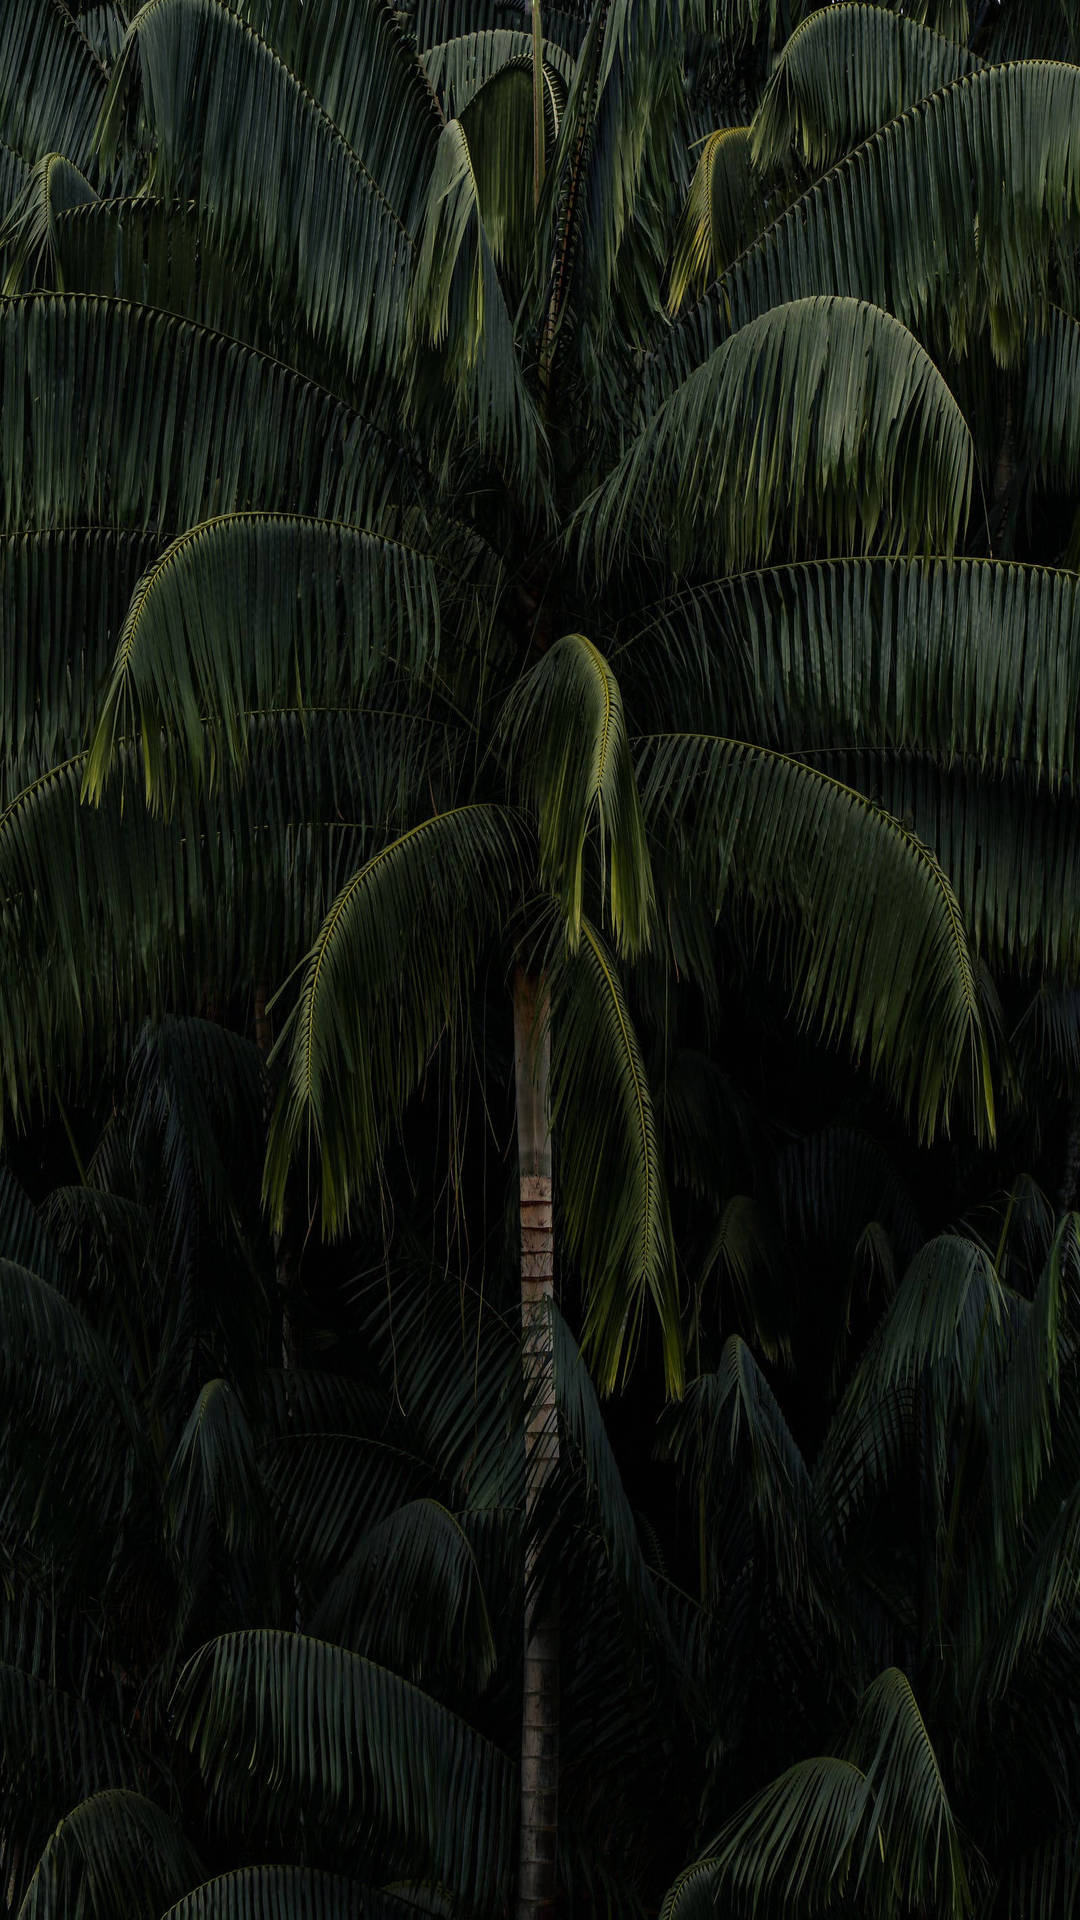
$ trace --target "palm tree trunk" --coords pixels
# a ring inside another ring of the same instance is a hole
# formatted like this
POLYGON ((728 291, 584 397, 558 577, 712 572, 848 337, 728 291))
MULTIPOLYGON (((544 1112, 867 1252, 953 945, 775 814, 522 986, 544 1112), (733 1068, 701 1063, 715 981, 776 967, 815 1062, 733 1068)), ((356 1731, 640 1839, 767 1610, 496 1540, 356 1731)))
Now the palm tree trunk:
POLYGON ((552 1153, 549 1086, 550 1040, 546 983, 518 968, 514 990, 515 1060, 519 1170, 520 1259, 523 1344, 527 1411, 525 1441, 525 1593, 518 1920, 538 1920, 554 1903, 558 1772, 558 1686, 559 1627, 556 1597, 535 1593, 537 1504, 559 1458, 550 1306, 553 1296, 552 1153))

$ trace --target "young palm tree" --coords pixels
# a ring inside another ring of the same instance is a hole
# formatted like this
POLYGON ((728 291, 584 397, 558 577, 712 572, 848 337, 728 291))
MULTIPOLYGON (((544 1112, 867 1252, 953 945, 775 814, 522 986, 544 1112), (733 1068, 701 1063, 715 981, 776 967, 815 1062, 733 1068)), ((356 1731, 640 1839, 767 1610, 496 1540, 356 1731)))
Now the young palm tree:
MULTIPOLYGON (((556 1442, 542 1299, 552 1284, 552 1137, 567 1250, 587 1282, 586 1332, 605 1383, 616 1378, 650 1297, 659 1305, 670 1384, 680 1370, 670 1218, 628 970, 651 946, 708 996, 720 968, 749 944, 784 983, 799 1019, 853 1050, 926 1136, 951 1116, 990 1127, 994 999, 981 963, 1069 982, 1075 963, 1069 695, 1076 674, 1072 576, 990 558, 1075 479, 1070 235, 1080 176, 1071 130, 1080 73, 1060 65, 990 65, 951 11, 940 33, 882 9, 841 5, 799 27, 777 60, 751 124, 708 137, 690 181, 690 144, 763 80, 769 31, 753 10, 606 2, 509 26, 483 5, 423 3, 405 24, 378 0, 153 0, 130 20, 17 4, 0 77, 0 113, 11 140, 2 359, 10 739, 0 831, 7 951, 2 1009, 7 1105, 21 1113, 65 1071, 99 1061, 127 1007, 263 993, 309 952, 290 1000, 267 1189, 280 1216, 289 1166, 311 1143, 324 1228, 342 1227, 377 1175, 389 1133, 443 1035, 460 1035, 478 968, 514 977, 522 1276, 534 1413, 525 1501, 538 1514, 556 1442), (84 738, 112 638, 118 639, 91 748, 84 738), (957 243, 941 257, 941 207, 957 243)), ((526 1729, 521 1912, 552 1899, 553 1724, 526 1729)), ((552 1622, 530 1614, 525 1694, 551 1711, 552 1622)))

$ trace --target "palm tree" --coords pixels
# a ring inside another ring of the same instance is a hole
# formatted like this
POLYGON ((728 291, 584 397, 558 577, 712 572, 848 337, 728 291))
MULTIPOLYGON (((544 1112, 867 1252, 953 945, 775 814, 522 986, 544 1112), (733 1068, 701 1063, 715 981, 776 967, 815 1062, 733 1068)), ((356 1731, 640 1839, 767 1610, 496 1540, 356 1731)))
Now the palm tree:
MULTIPOLYGON (((151 0, 125 33, 25 3, 16 8, 0 100, 13 141, 3 309, 9 606, 36 610, 14 622, 9 761, 0 831, 8 954, 36 953, 34 970, 4 965, 7 1104, 18 1112, 112 1044, 119 1009, 258 996, 309 949, 281 1044, 286 1070, 266 1178, 279 1217, 290 1163, 313 1142, 324 1228, 344 1226, 375 1178, 393 1125, 443 1034, 460 1034, 478 967, 515 975, 522 1279, 547 1291, 552 1113, 567 1250, 587 1282, 586 1333, 605 1384, 615 1380, 651 1295, 662 1310, 669 1381, 678 1381, 672 1240, 657 1132, 628 993, 646 1008, 665 957, 705 995, 747 944, 781 977, 799 1017, 867 1065, 926 1136, 952 1115, 989 1126, 994 1004, 981 964, 1068 981, 1074 964, 1071 804, 1045 805, 1073 775, 1061 688, 1075 674, 1071 577, 955 553, 979 542, 979 491, 1007 533, 1052 490, 1073 485, 1068 226, 1080 187, 1069 129, 1080 75, 1060 66, 1003 67, 883 9, 838 6, 792 35, 745 134, 708 140, 692 183, 686 157, 718 91, 759 85, 766 41, 750 8, 720 24, 687 6, 598 5, 514 30, 467 6, 422 6, 405 26, 381 4, 151 0), (83 734, 115 628, 119 639, 92 748, 83 734), (962 243, 942 262, 936 210, 948 201, 962 243), (699 272, 721 276, 689 311, 683 295, 699 272)), ((551 1773, 525 1766, 523 1912, 551 1898, 551 1773)), ((540 1394, 525 1496, 534 1519, 555 1441, 543 1325, 527 1299, 530 1384, 540 1394)), ((551 1635, 537 1617, 525 1692, 550 1698, 551 1635)))

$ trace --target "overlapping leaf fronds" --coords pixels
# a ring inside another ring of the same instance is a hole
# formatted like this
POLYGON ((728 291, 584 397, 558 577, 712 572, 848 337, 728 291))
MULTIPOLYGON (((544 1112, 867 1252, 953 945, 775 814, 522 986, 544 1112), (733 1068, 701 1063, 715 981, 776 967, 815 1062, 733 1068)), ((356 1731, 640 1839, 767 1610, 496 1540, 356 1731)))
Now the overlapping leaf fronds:
POLYGON ((983 771, 1000 771, 1020 762, 1053 788, 1080 774, 1080 744, 1073 721, 1080 702, 1080 579, 1063 571, 975 560, 850 559, 773 568, 690 588, 656 608, 631 644, 631 668, 622 668, 629 685, 639 680, 652 709, 783 748, 804 751, 835 745, 914 750, 948 765, 958 756, 983 771))
POLYGON ((870 138, 804 194, 738 259, 704 300, 681 320, 649 369, 645 392, 654 406, 731 331, 778 302, 836 293, 873 302, 917 329, 932 315, 958 351, 988 316, 999 356, 1013 358, 1030 325, 1048 309, 1055 247, 1080 203, 1080 159, 1071 132, 1080 98, 1080 68, 1033 63, 985 69, 963 78, 909 110, 870 138), (950 234, 948 273, 940 272, 941 233, 950 234))
POLYGON ((77 166, 84 169, 90 163, 95 126, 105 98, 108 71, 62 0, 13 0, 6 12, 0 57, 0 137, 32 161, 51 153, 63 152, 77 166))
POLYGON ((263 38, 326 112, 413 236, 417 231, 441 116, 412 37, 402 28, 399 12, 384 0, 321 0, 298 7, 293 0, 253 0, 250 12, 263 38))
POLYGON ((0 756, 0 796, 5 805, 30 774, 45 770, 73 739, 81 744, 94 714, 101 681, 133 589, 157 543, 157 535, 102 528, 11 535, 0 538, 0 702, 5 717, 0 756))
POLYGON ((287 516, 236 514, 216 518, 188 530, 161 555, 139 583, 123 627, 87 767, 87 793, 99 799, 121 736, 140 737, 148 800, 165 801, 165 754, 181 747, 189 776, 214 778, 216 752, 240 762, 248 749, 246 714, 292 701, 301 706, 358 707, 377 672, 396 665, 415 670, 438 652, 439 592, 428 556, 356 528, 287 516))
POLYGON ((512 815, 500 808, 475 802, 432 817, 388 844, 358 871, 339 894, 307 959, 298 1001, 281 1044, 287 1047, 287 1080, 276 1116, 267 1165, 267 1192, 275 1214, 280 1212, 288 1167, 304 1140, 319 1147, 322 1212, 327 1231, 343 1226, 377 1161, 384 1128, 416 1086, 441 1031, 460 1013, 462 998, 483 941, 503 920, 520 889, 518 841, 512 815))
POLYGON ((992 1122, 993 1106, 984 1018, 971 951, 953 889, 933 854, 894 817, 832 778, 781 755, 739 742, 698 735, 659 737, 651 746, 645 804, 679 825, 682 840, 695 819, 694 861, 707 896, 719 906, 727 888, 787 922, 791 944, 778 940, 771 951, 790 980, 799 1016, 832 1041, 845 1041, 873 1072, 885 1075, 895 1098, 928 1136, 947 1121, 958 1096, 977 1123, 992 1122))
POLYGON ((142 1918, 161 1912, 202 1877, 195 1854, 168 1815, 154 1803, 130 1790, 109 1790, 83 1801, 63 1818, 37 1864, 19 1911, 20 1920, 60 1920, 61 1915, 76 1920, 105 1920, 120 1909, 142 1918))
MULTIPOLYGON (((532 36, 526 31, 503 28, 483 28, 424 49, 423 62, 432 85, 440 97, 447 118, 456 117, 488 79, 510 63, 532 58, 532 36)), ((549 111, 560 111, 565 98, 565 85, 572 72, 572 63, 563 49, 544 36, 545 79, 549 111)), ((549 14, 545 11, 542 24, 547 28, 549 14)))
POLYGON ((609 915, 620 950, 634 953, 648 936, 653 900, 653 881, 619 683, 603 654, 584 634, 569 634, 558 640, 515 688, 503 717, 508 755, 538 816, 541 878, 556 894, 566 917, 572 946, 580 940, 586 844, 594 824, 598 835, 602 906, 609 915))
POLYGON ((950 551, 966 527, 973 468, 971 437, 959 409, 933 362, 905 328, 881 310, 847 298, 814 298, 780 305, 734 333, 660 408, 582 511, 577 526, 581 563, 605 570, 637 546, 676 569, 688 566, 736 569, 768 558, 782 534, 794 546, 817 534, 844 547, 950 551))
POLYGON ((116 150, 131 88, 138 87, 156 138, 154 183, 165 196, 195 197, 215 242, 239 263, 249 255, 280 298, 291 298, 314 336, 340 351, 355 382, 373 394, 396 381, 412 248, 410 230, 376 178, 317 102, 270 47, 224 0, 154 0, 135 17, 112 80, 103 123, 103 150, 108 160, 116 150))
POLYGON ((610 954, 597 930, 583 917, 579 950, 558 963, 553 983, 553 1016, 560 1041, 553 1055, 553 1124, 563 1144, 560 1186, 569 1244, 586 1286, 585 1349, 593 1358, 602 1388, 610 1392, 642 1336, 647 1303, 656 1310, 666 1382, 676 1392, 681 1385, 683 1361, 678 1323, 675 1259, 668 1203, 650 1090, 624 991, 610 954))
POLYGON ((333 1815, 340 1832, 383 1846, 399 1859, 432 1874, 478 1909, 497 1903, 507 1872, 512 1774, 505 1757, 458 1717, 401 1678, 342 1648, 298 1635, 253 1630, 212 1641, 192 1658, 178 1682, 176 1705, 180 1727, 222 1804, 253 1805, 261 1816, 333 1815))
POLYGON ((815 10, 796 30, 779 55, 753 121, 752 140, 755 163, 766 168, 784 163, 794 146, 806 164, 820 171, 834 164, 845 151, 925 97, 983 65, 961 45, 904 14, 857 0, 815 10))
POLYGON ((173 531, 215 514, 257 505, 367 524, 388 496, 390 454, 376 434, 338 400, 280 363, 188 322, 115 300, 28 294, 0 301, 0 353, 6 370, 0 422, 0 476, 4 530, 97 524, 173 531), (180 437, 186 452, 182 462, 173 457, 180 437))
POLYGON ((36 287, 57 283, 57 224, 61 215, 79 206, 96 203, 97 196, 85 177, 61 154, 52 153, 35 164, 25 186, 0 226, 0 247, 9 263, 3 289, 6 294, 18 291, 26 283, 36 287))

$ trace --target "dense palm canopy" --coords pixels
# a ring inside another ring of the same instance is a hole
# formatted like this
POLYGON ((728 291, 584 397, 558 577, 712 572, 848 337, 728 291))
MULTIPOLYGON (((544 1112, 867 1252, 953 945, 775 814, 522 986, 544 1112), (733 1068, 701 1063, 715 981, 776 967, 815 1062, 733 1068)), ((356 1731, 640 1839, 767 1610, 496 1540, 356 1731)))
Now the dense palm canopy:
POLYGON ((0 1532, 0 1861, 13 1912, 193 1916, 505 1912, 514 1889, 522 1583, 574 1620, 562 1649, 558 1880, 567 1907, 670 1911, 1066 1912, 1076 1879, 1076 1319, 1080 1045, 1077 770, 1080 321, 1080 20, 1070 2, 801 7, 796 0, 571 0, 562 9, 467 0, 10 1, 0 53, 0 1084, 7 1148, 0 1240, 5 1492, 0 1532), (538 1478, 513 1276, 511 980, 549 1007, 560 1310, 543 1307, 561 1447, 538 1478))

